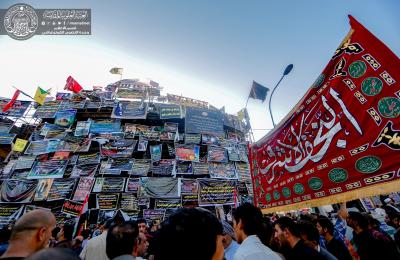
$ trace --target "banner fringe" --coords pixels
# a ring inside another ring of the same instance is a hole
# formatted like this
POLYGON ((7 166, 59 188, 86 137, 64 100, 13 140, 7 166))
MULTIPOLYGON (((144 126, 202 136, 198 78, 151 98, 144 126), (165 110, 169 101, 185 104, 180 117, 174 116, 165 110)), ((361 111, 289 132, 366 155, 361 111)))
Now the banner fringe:
POLYGON ((392 181, 380 184, 377 184, 366 187, 360 188, 355 190, 337 194, 335 195, 330 195, 327 197, 300 202, 282 206, 278 206, 270 208, 262 209, 263 214, 273 213, 282 211, 299 210, 303 208, 315 207, 345 202, 366 197, 369 197, 377 195, 386 194, 400 191, 400 179, 398 180, 392 181))

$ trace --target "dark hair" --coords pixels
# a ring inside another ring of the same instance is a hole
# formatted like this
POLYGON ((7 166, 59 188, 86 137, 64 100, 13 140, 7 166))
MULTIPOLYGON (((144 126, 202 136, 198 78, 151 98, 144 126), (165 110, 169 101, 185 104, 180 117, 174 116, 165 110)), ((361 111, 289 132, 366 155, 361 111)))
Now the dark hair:
POLYGON ((241 221, 243 225, 243 230, 246 235, 253 235, 258 233, 262 228, 262 224, 263 218, 261 210, 253 205, 249 203, 244 203, 237 208, 233 210, 233 216, 237 224, 241 219, 241 221))
POLYGON ((133 252, 136 240, 139 232, 138 227, 136 222, 126 222, 121 224, 112 226, 107 233, 106 242, 106 253, 109 258, 112 259, 119 256, 127 254, 131 255, 133 252))
POLYGON ((201 260, 206 259, 211 259, 216 250, 217 235, 222 235, 223 231, 222 225, 217 218, 217 217, 207 210, 199 208, 182 208, 171 215, 168 219, 161 223, 160 227, 153 240, 154 246, 153 251, 156 260, 183 259, 201 260))
POLYGON ((70 249, 66 248, 46 248, 48 249, 41 250, 34 254, 24 259, 29 260, 37 260, 47 259, 68 260, 77 260, 81 259, 70 249))
POLYGON ((71 239, 72 241, 74 229, 74 224, 72 223, 65 223, 62 228, 65 239, 70 241, 71 239))
POLYGON ((296 237, 299 237, 300 235, 297 225, 291 218, 287 217, 282 217, 275 221, 274 225, 278 225, 282 231, 287 228, 292 235, 296 237))
POLYGON ((358 212, 356 212, 350 211, 352 212, 348 212, 348 218, 349 218, 354 221, 356 221, 358 225, 361 229, 366 230, 368 227, 368 219, 362 214, 358 212))
POLYGON ((144 218, 140 218, 137 220, 137 224, 145 223, 147 226, 147 222, 144 218))
POLYGON ((52 237, 55 238, 57 237, 57 235, 61 229, 58 225, 57 227, 55 227, 52 231, 52 237))
POLYGON ((115 223, 113 219, 109 219, 105 221, 103 225, 104 230, 105 229, 109 229, 111 226, 115 225, 115 223))
POLYGON ((87 239, 88 238, 90 234, 90 230, 89 229, 85 229, 83 230, 82 230, 81 234, 84 239, 87 239))
POLYGON ((319 239, 320 237, 318 229, 315 226, 312 222, 306 221, 301 221, 297 223, 297 224, 299 231, 299 233, 306 236, 309 241, 315 242, 319 243, 319 239))
POLYGON ((266 217, 263 217, 261 230, 257 234, 263 244, 269 247, 270 247, 272 237, 274 236, 274 229, 271 222, 270 218, 266 217))
POLYGON ((327 229, 327 232, 331 235, 333 235, 334 231, 334 226, 332 222, 328 218, 324 217, 319 217, 317 221, 322 228, 323 229, 327 229))

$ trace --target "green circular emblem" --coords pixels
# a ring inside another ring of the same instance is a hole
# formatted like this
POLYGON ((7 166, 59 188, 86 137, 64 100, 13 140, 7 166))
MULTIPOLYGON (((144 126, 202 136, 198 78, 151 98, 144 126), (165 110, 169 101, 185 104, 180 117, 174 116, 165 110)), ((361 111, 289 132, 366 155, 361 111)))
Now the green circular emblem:
POLYGON ((269 202, 270 202, 272 198, 271 199, 271 194, 269 193, 268 192, 265 196, 266 201, 269 202))
POLYGON ((273 193, 273 196, 275 200, 279 200, 280 199, 280 195, 279 191, 275 190, 273 193))
POLYGON ((345 169, 341 168, 333 168, 328 174, 329 179, 333 182, 336 183, 340 183, 346 181, 348 177, 348 173, 345 169))
POLYGON ((318 190, 322 188, 323 184, 322 180, 320 178, 316 177, 313 177, 308 180, 308 186, 313 190, 318 190))
POLYGON ((293 186, 293 190, 295 194, 300 195, 304 193, 305 191, 305 189, 303 185, 299 183, 297 183, 293 186))
POLYGON ((382 166, 382 162, 378 157, 374 156, 364 156, 366 157, 359 158, 356 162, 355 167, 357 171, 364 174, 368 174, 376 172, 382 166))
POLYGON ((362 90, 366 95, 370 96, 374 96, 380 93, 382 89, 383 85, 383 83, 379 78, 373 77, 369 77, 365 79, 364 79, 362 83, 362 90))
POLYGON ((395 118, 399 116, 400 114, 400 100, 394 97, 385 97, 381 99, 380 99, 378 103, 378 110, 383 117, 388 118, 395 118))
POLYGON ((289 198, 291 196, 291 192, 289 188, 285 187, 282 189, 282 194, 285 198, 289 198))
POLYGON ((312 88, 316 88, 320 87, 323 82, 325 78, 325 75, 324 74, 320 74, 316 80, 312 85, 312 88))
POLYGON ((362 76, 363 76, 366 71, 367 67, 365 63, 366 62, 360 61, 362 60, 358 60, 350 64, 350 65, 348 69, 349 74, 354 78, 358 78, 362 76))

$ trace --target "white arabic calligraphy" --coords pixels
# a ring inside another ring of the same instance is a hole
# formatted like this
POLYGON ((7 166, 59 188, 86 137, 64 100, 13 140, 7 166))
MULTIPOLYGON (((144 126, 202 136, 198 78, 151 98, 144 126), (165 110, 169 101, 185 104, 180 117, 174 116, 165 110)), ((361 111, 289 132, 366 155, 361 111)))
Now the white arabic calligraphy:
MULTIPOLYGON (((302 116, 300 123, 299 131, 298 134, 292 124, 290 127, 290 131, 294 138, 296 145, 287 144, 280 140, 277 140, 278 145, 289 150, 289 151, 282 154, 285 154, 284 160, 278 160, 273 148, 270 144, 267 147, 267 152, 272 162, 260 169, 261 174, 267 174, 267 181, 270 185, 273 181, 278 181, 283 174, 283 171, 277 172, 275 168, 278 167, 284 167, 289 172, 296 172, 302 169, 309 161, 318 162, 323 158, 336 135, 342 128, 340 121, 336 123, 336 113, 328 103, 328 101, 326 97, 322 95, 321 98, 323 106, 329 113, 322 117, 321 111, 318 111, 315 117, 320 122, 312 122, 313 125, 318 124, 319 128, 315 137, 313 143, 307 140, 307 135, 303 131, 303 125, 305 124, 304 113, 302 116), (313 154, 314 148, 321 144, 322 144, 317 153, 313 154), (322 134, 325 129, 329 130, 324 134, 322 134), (279 178, 275 179, 277 174, 279 178)), ((361 136, 363 132, 358 123, 348 110, 338 94, 334 89, 330 88, 329 93, 340 106, 343 111, 343 113, 361 136)), ((293 139, 289 135, 289 143, 293 139)), ((275 147, 278 151, 283 148, 275 147)), ((348 135, 348 131, 346 129, 346 135, 348 135)), ((311 109, 313 110, 315 106, 311 109)))

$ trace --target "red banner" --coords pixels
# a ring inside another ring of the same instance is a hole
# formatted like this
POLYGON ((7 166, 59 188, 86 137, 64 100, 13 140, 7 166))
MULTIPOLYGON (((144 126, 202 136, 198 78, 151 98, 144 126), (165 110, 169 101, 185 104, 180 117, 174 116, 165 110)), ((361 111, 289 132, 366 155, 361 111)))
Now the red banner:
POLYGON ((352 17, 350 15, 350 22, 352 29, 321 74, 303 98, 282 122, 271 132, 250 148, 255 204, 270 211, 284 210, 335 203, 400 189, 400 163, 400 60, 391 50, 352 17))

